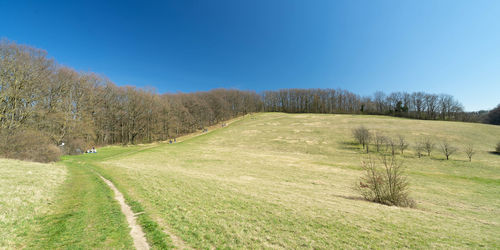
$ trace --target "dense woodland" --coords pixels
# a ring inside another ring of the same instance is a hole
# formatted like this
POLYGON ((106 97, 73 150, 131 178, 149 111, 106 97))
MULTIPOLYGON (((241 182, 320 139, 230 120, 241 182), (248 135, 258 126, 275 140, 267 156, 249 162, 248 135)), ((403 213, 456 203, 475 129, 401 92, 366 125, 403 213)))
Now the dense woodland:
POLYGON ((373 97, 362 97, 344 90, 322 89, 288 89, 276 91, 266 91, 261 94, 249 91, 217 89, 205 92, 166 94, 160 94, 151 89, 116 85, 106 78, 93 73, 79 72, 56 63, 45 51, 4 40, 0 42, 0 154, 7 157, 46 161, 52 160, 60 153, 73 154, 92 146, 112 144, 131 144, 171 139, 247 113, 263 111, 301 113, 353 113, 394 115, 422 119, 431 119, 477 121, 478 113, 464 113, 461 104, 448 95, 436 95, 419 92, 410 94, 397 92, 389 95, 378 92, 373 97))
POLYGON ((151 89, 144 89, 127 86, 119 87, 105 78, 92 73, 80 73, 56 63, 48 57, 45 51, 5 41, 0 42, 0 111, 1 145, 2 154, 19 158, 21 151, 39 152, 45 154, 51 154, 58 149, 58 145, 65 143, 64 153, 76 153, 94 145, 123 144, 158 141, 176 137, 241 115, 262 110, 260 96, 254 92, 248 91, 217 89, 206 92, 167 94, 159 94, 151 89), (45 144, 54 145, 48 153, 45 144))

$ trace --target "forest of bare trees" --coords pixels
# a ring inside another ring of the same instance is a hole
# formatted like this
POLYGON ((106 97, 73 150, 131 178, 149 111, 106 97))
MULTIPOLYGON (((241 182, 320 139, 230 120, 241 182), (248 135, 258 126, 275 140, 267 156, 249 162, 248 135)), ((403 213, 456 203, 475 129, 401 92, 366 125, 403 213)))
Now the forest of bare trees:
POLYGON ((388 95, 382 92, 377 92, 371 97, 362 97, 349 91, 338 89, 283 89, 276 91, 265 91, 262 93, 264 110, 271 112, 304 113, 338 113, 361 114, 370 114, 387 115, 405 117, 417 119, 465 121, 474 122, 480 121, 479 113, 474 112, 464 112, 463 105, 449 95, 443 94, 439 95, 420 92, 409 93, 403 92, 394 92, 388 95))
POLYGON ((56 146, 65 142, 64 153, 77 153, 73 151, 94 145, 123 144, 158 141, 176 137, 250 112, 261 111, 261 96, 251 91, 217 89, 206 92, 167 94, 158 94, 154 90, 131 87, 119 87, 107 79, 92 73, 80 73, 60 65, 49 59, 45 51, 3 40, 0 44, 0 122, 1 138, 0 154, 9 155, 9 151, 31 151, 40 152, 49 145, 38 145, 28 144, 24 150, 11 144, 24 140, 38 141, 56 146), (30 134, 32 138, 25 138, 25 134, 30 134))
MULTIPOLYGON (((16 158, 26 158, 25 155, 52 154, 58 150, 67 154, 77 153, 86 147, 111 144, 131 144, 164 140, 177 137, 238 116, 253 112, 326 113, 374 114, 401 116, 413 118, 470 121, 477 121, 477 114, 464 112, 461 104, 450 95, 436 95, 419 92, 410 94, 398 92, 387 95, 379 91, 372 97, 362 97, 345 90, 323 89, 286 89, 275 91, 265 91, 259 94, 253 91, 243 91, 231 89, 217 89, 205 92, 166 94, 159 94, 153 89, 116 85, 106 78, 93 73, 79 72, 67 67, 59 65, 42 50, 3 40, 0 43, 0 155, 16 158), (24 156, 15 156, 22 151, 24 156), (58 147, 64 143, 65 147, 58 147)), ((30 159, 46 161, 51 159, 45 157, 30 159)))

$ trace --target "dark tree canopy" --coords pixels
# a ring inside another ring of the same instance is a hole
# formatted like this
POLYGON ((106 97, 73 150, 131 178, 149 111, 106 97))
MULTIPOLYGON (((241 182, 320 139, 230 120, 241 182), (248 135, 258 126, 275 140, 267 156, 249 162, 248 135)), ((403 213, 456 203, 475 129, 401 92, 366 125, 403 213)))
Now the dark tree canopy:
POLYGON ((500 125, 500 103, 497 107, 488 112, 486 119, 486 122, 490 124, 499 125, 500 125))

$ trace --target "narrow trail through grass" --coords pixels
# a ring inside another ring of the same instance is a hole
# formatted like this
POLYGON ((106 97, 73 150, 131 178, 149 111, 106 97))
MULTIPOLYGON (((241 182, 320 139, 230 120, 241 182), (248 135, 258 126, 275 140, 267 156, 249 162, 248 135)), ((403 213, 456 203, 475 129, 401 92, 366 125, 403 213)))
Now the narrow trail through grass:
POLYGON ((113 193, 108 187, 96 174, 91 172, 89 168, 71 160, 65 160, 64 163, 67 167, 69 173, 69 177, 59 192, 59 196, 54 204, 53 210, 54 212, 38 219, 37 224, 38 229, 31 235, 31 243, 28 248, 41 249, 58 249, 62 248, 81 249, 133 249, 133 243, 129 233, 128 225, 118 203, 114 200, 113 193))
POLYGON ((141 227, 137 224, 135 216, 136 216, 132 211, 130 207, 125 203, 125 199, 122 193, 116 188, 112 182, 99 175, 99 176, 113 191, 115 195, 115 199, 119 202, 122 212, 125 216, 127 220, 128 224, 131 229, 130 234, 134 242, 134 246, 137 250, 150 249, 150 248, 145 237, 145 235, 141 227))
POLYGON ((144 231, 147 242, 152 249, 192 248, 360 248, 461 248, 498 247, 499 203, 499 158, 486 152, 500 134, 498 127, 475 124, 419 121, 382 117, 339 115, 292 115, 268 113, 248 116, 223 129, 212 128, 209 133, 197 133, 181 138, 174 144, 159 143, 130 146, 111 146, 99 149, 99 153, 64 157, 61 164, 67 165, 68 176, 53 207, 54 213, 39 219, 29 247, 47 249, 57 248, 134 249, 134 244, 127 221, 114 197, 114 193, 100 176, 111 182, 121 194, 144 231), (469 142, 476 143, 478 152, 471 164, 460 153, 447 162, 435 151, 435 156, 418 159, 410 151, 403 156, 412 185, 412 194, 418 202, 418 209, 403 209, 375 204, 358 199, 351 186, 360 175, 359 160, 366 155, 350 142, 350 128, 361 124, 370 124, 370 129, 377 129, 389 134, 406 133, 409 126, 413 127, 407 138, 413 142, 422 136, 433 135, 436 141, 447 138, 458 145, 469 142))
MULTIPOLYGON (((498 198, 500 173, 500 158, 487 152, 500 136, 500 128, 488 125, 453 122, 420 121, 387 117, 368 116, 264 113, 246 117, 228 128, 219 130, 173 145, 160 144, 137 153, 95 161, 100 173, 111 178, 117 187, 142 206, 149 217, 194 248, 316 248, 320 249, 349 248, 498 248, 500 202, 498 198), (467 143, 474 143, 478 153, 471 163, 460 151, 449 161, 445 161, 436 147, 432 157, 417 158, 410 148, 403 156, 411 184, 412 197, 418 202, 417 209, 398 208, 376 204, 362 200, 352 187, 361 174, 360 161, 367 155, 351 142, 351 128, 362 125, 392 136, 404 134, 412 144, 423 136, 432 136, 436 144, 445 138, 459 147, 467 143)), ((116 153, 123 149, 112 147, 102 149, 100 153, 116 153)))

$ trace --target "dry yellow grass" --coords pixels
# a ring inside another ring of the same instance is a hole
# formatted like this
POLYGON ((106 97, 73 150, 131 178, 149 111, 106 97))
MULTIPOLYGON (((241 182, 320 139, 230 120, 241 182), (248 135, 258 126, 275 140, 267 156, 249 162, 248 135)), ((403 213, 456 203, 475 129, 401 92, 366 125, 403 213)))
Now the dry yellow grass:
MULTIPOLYGON (((194 248, 226 247, 237 248, 329 248, 362 247, 391 248, 398 247, 425 248, 449 248, 500 247, 500 156, 489 153, 500 137, 500 126, 454 122, 424 121, 372 116, 264 113, 249 116, 225 128, 172 145, 161 144, 138 153, 120 155, 102 163, 100 170, 109 176, 135 200, 140 202, 152 218, 194 248), (477 152, 470 164, 464 153, 458 151, 448 162, 436 149, 431 157, 417 158, 410 148, 403 157, 411 184, 412 197, 417 201, 417 209, 391 207, 363 201, 353 189, 354 184, 361 174, 360 162, 365 156, 357 146, 352 144, 351 129, 360 125, 392 135, 404 134, 412 145, 420 136, 431 136, 438 142, 444 139, 459 147, 469 143, 474 144, 477 152)), ((100 150, 104 153, 120 152, 118 147, 100 150)))
POLYGON ((50 205, 54 200, 58 188, 65 180, 67 173, 65 166, 57 164, 45 164, 6 159, 0 159, 0 248, 21 248, 25 246, 27 234, 34 230, 33 226, 36 217, 41 216, 49 212, 50 205))

